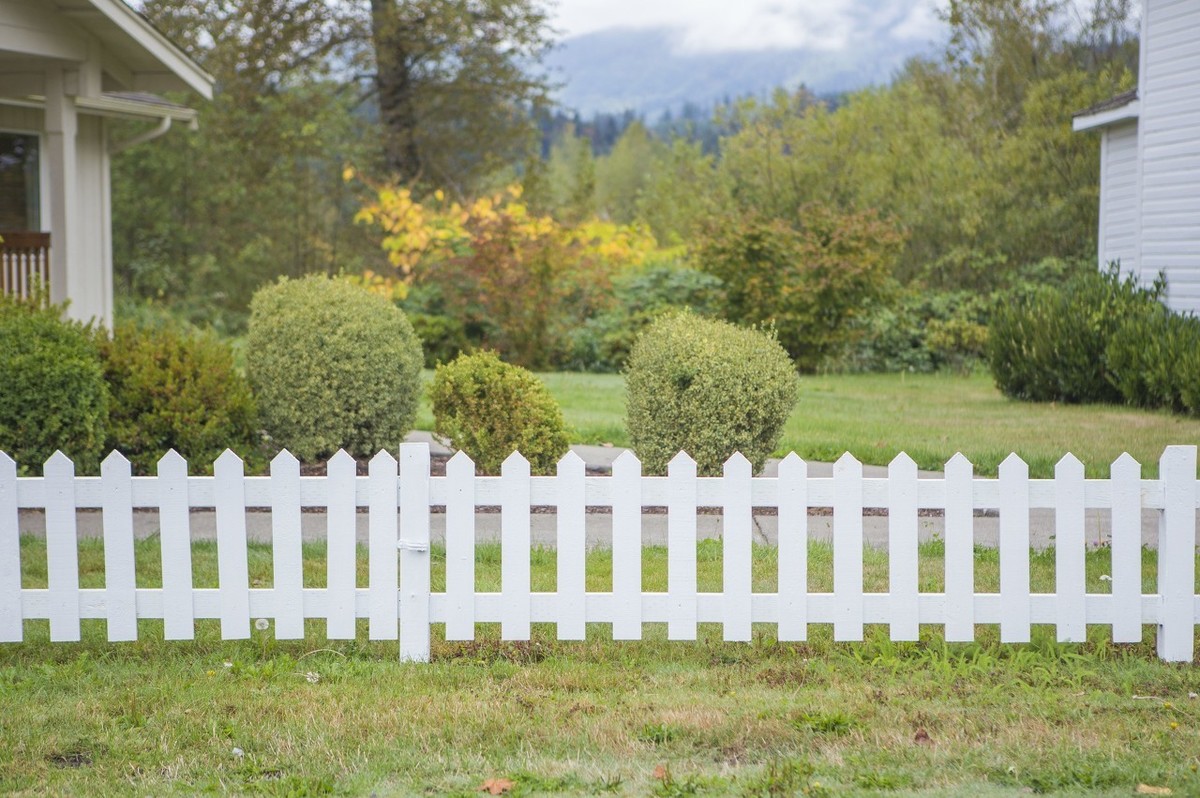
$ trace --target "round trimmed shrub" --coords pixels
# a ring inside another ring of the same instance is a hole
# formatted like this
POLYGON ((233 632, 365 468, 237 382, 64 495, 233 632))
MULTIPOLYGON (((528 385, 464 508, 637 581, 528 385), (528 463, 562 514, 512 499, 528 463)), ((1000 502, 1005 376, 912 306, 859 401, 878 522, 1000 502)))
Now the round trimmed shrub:
POLYGON ((569 440, 561 410, 540 379, 524 368, 503 362, 494 351, 483 351, 459 357, 452 362, 438 367, 430 390, 436 433, 449 439, 454 447, 467 453, 474 461, 479 473, 498 474, 502 463, 514 451, 518 451, 531 463, 531 471, 536 474, 552 474, 559 459, 569 450, 569 440))
POLYGON ((410 428, 416 415, 423 358, 420 344, 406 316, 386 299, 344 280, 315 275, 299 279, 283 279, 258 291, 253 298, 245 354, 247 375, 258 402, 261 422, 275 444, 286 448, 303 461, 326 457, 343 448, 355 455, 369 455, 381 449, 396 449, 410 428))
POLYGON ((108 416, 109 400, 95 338, 85 326, 60 320, 58 308, 39 308, 0 298, 0 450, 8 453, 24 471, 40 473, 42 465, 58 449, 74 460, 77 474, 96 473, 102 453, 108 416))
POLYGON ((646 330, 633 347, 626 370, 627 430, 633 447, 648 474, 665 474, 669 460, 682 450, 696 460, 700 475, 719 475, 727 458, 740 451, 758 471, 776 446, 785 423, 798 398, 798 380, 793 363, 773 334, 683 312, 659 319, 646 330))
POLYGON ((102 337, 100 345, 104 368, 112 398, 107 445, 124 453, 139 473, 151 473, 163 453, 173 448, 188 460, 193 472, 211 473, 213 462, 228 447, 245 456, 252 454, 259 440, 256 406, 247 381, 235 370, 232 348, 210 333, 188 333, 169 325, 146 329, 131 324, 119 324, 110 339, 102 337))

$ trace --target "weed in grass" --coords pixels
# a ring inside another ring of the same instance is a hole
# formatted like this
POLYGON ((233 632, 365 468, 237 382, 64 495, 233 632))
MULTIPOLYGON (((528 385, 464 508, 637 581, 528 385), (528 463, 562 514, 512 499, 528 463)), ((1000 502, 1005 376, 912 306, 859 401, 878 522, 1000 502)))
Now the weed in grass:
POLYGON ((741 794, 747 798, 780 798, 793 796, 809 785, 815 769, 809 762, 801 760, 784 760, 772 759, 760 773, 746 781, 741 794))
POLYGON ((857 724, 852 718, 839 710, 831 713, 815 712, 803 712, 791 719, 791 725, 798 730, 805 730, 824 735, 839 736, 849 733, 857 724))
POLYGON ((676 726, 670 724, 658 723, 644 725, 637 735, 637 739, 642 742, 658 746, 674 741, 680 736, 680 729, 676 726))

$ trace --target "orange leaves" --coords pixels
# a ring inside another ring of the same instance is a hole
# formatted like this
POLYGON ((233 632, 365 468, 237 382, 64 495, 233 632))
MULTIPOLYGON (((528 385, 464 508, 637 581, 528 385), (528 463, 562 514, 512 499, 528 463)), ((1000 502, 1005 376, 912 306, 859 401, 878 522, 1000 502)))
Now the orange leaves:
POLYGON ((502 795, 511 791, 515 786, 515 782, 506 778, 491 778, 484 781, 477 791, 486 793, 490 795, 502 795))

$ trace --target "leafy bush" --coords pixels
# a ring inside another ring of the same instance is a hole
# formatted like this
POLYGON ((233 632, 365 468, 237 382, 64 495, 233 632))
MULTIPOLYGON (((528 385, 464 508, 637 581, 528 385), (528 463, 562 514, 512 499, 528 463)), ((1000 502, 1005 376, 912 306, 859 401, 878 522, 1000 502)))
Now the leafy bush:
POLYGON ((193 469, 211 473, 212 462, 228 447, 245 456, 252 453, 258 441, 257 412, 247 381, 235 370, 232 349, 211 333, 188 333, 176 326, 164 323, 148 329, 127 323, 117 325, 112 336, 100 335, 99 344, 112 401, 107 446, 118 450, 128 457, 138 472, 150 474, 161 455, 173 448, 188 460, 193 469))
POLYGON ((773 334, 702 318, 687 311, 658 319, 642 335, 633 348, 627 368, 627 428, 632 445, 648 474, 664 474, 670 459, 683 449, 696 460, 700 474, 720 474, 724 461, 738 450, 758 469, 775 448, 784 425, 797 400, 798 382, 793 364, 773 334))
POLYGON ((296 280, 285 279, 257 291, 252 302, 246 349, 247 374, 258 401, 263 426, 274 442, 306 460, 330 455, 341 446, 357 456, 397 447, 413 423, 419 396, 422 355, 420 344, 406 316, 385 298, 341 280, 312 276, 296 280))
POLYGON ((968 292, 934 292, 918 289, 902 293, 891 302, 873 304, 848 327, 848 344, 842 354, 830 364, 834 369, 855 372, 933 372, 943 368, 968 370, 983 357, 987 334, 987 303, 975 294, 968 292))
POLYGON ((1171 313, 1164 307, 1156 305, 1124 322, 1112 337, 1106 349, 1109 378, 1127 403, 1148 408, 1167 408, 1180 413, 1190 408, 1184 394, 1191 396, 1200 377, 1200 373, 1188 365, 1195 353, 1200 352, 1200 319, 1171 313))
POLYGON ((1010 397, 1037 401, 1096 402, 1120 401, 1122 397, 1111 377, 1106 353, 1112 337, 1125 322, 1154 310, 1166 286, 1160 279, 1150 288, 1142 287, 1134 276, 1123 277, 1114 266, 1107 270, 1087 273, 1069 281, 1063 288, 1046 288, 1023 295, 1006 295, 997 302, 990 321, 988 348, 989 366, 999 389, 1010 397))
POLYGON ((718 315, 722 300, 721 281, 712 275, 683 265, 677 261, 667 261, 628 271, 614 278, 613 285, 615 302, 612 308, 585 322, 571 333, 572 355, 566 366, 568 370, 596 372, 616 372, 622 368, 637 337, 652 321, 670 310, 688 308, 703 316, 718 315))
POLYGON ((530 462, 533 473, 552 474, 558 461, 568 450, 569 442, 562 413, 543 383, 526 369, 502 362, 495 352, 484 351, 461 357, 437 368, 430 392, 436 432, 449 439, 454 447, 468 453, 481 473, 498 474, 503 461, 514 451, 520 451, 530 462))
POLYGON ((61 307, 45 308, 0 296, 0 387, 0 450, 9 453, 23 470, 40 471, 42 464, 58 449, 74 460, 77 473, 96 473, 102 453, 108 416, 109 397, 94 337, 87 327, 60 319, 61 307))
POLYGON ((803 207, 796 224, 757 218, 726 220, 710 228, 696 251, 698 267, 722 280, 726 288, 725 318, 741 323, 774 323, 780 342, 802 371, 811 372, 845 343, 848 324, 866 303, 882 294, 905 239, 897 226, 873 213, 841 214, 816 203, 803 207))

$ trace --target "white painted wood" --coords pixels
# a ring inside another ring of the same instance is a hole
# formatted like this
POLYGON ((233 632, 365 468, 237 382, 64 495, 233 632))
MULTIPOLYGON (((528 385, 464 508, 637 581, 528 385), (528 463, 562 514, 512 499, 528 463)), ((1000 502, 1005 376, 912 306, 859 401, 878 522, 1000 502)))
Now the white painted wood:
POLYGON ((945 639, 949 642, 969 642, 974 640, 976 620, 974 614, 974 527, 972 494, 973 488, 973 465, 960 453, 956 453, 945 466, 945 513, 944 517, 946 618, 945 623, 945 639))
POLYGON ((999 467, 1000 499, 999 557, 1000 563, 1000 592, 1002 609, 1001 626, 1001 642, 1021 643, 1030 641, 1030 598, 1028 465, 1014 453, 1004 460, 999 467))
POLYGON ((274 631, 277 639, 304 639, 303 590, 303 562, 301 532, 301 510, 299 500, 299 486, 300 472, 298 460, 287 450, 283 450, 271 461, 270 474, 273 501, 271 514, 272 526, 273 587, 278 599, 274 631))
POLYGON ((22 582, 18 516, 16 462, 4 452, 0 452, 0 642, 20 642, 23 638, 22 582))
POLYGON ((890 627, 890 638, 896 641, 914 641, 919 639, 918 574, 918 540, 917 489, 918 470, 915 462, 906 453, 900 453, 890 462, 888 471, 889 487, 889 593, 891 597, 893 615, 890 627))
MULTIPOLYGON (((368 578, 370 601, 369 638, 373 640, 396 640, 399 635, 399 591, 397 543, 400 538, 397 507, 398 465, 396 458, 386 451, 379 451, 368 465, 370 498, 368 525, 368 578)), ((427 519, 428 513, 428 500, 426 495, 423 510, 427 519)), ((419 513, 414 515, 414 523, 419 525, 419 513)), ((400 550, 399 556, 402 560, 406 551, 400 550)), ((426 583, 428 580, 428 567, 426 567, 426 583)), ((414 563, 413 567, 419 569, 419 563, 414 563)))
POLYGON ((557 464, 558 497, 557 504, 557 565, 556 588, 558 608, 557 635, 559 640, 583 640, 586 636, 586 516, 585 493, 586 463, 575 453, 569 450, 557 464))
POLYGON ((1111 592, 1114 599, 1113 641, 1117 643, 1136 643, 1142 641, 1142 615, 1140 609, 1142 589, 1141 504, 1140 498, 1141 464, 1125 452, 1111 465, 1112 493, 1111 526, 1111 592))
POLYGON ((740 452, 735 452, 724 464, 725 498, 723 504, 723 598, 725 605, 723 636, 726 641, 750 641, 752 633, 751 597, 752 593, 752 509, 750 496, 751 464, 740 452))
POLYGON ((250 637, 249 585, 245 509, 243 488, 244 468, 242 460, 228 448, 214 463, 216 502, 216 528, 218 552, 218 574, 221 602, 221 633, 223 639, 244 639, 250 637))
POLYGON ((805 641, 807 636, 808 612, 808 486, 807 463, 792 451, 780 463, 778 471, 779 496, 778 507, 778 532, 777 571, 779 604, 778 617, 778 641, 805 641))
POLYGON ((332 639, 354 639, 356 635, 355 594, 357 582, 356 517, 356 504, 354 500, 356 473, 355 459, 343 450, 339 450, 327 463, 328 501, 327 524, 327 582, 330 598, 327 608, 327 638, 332 639))
POLYGON ((1058 498, 1055 519, 1055 553, 1057 606, 1058 610, 1057 637, 1060 642, 1086 642, 1086 622, 1085 599, 1086 587, 1085 564, 1085 547, 1084 466, 1073 454, 1067 454, 1055 466, 1055 479, 1058 498))
POLYGON ((102 522, 104 530, 103 541, 104 548, 107 621, 107 633, 109 641, 132 641, 137 639, 136 586, 131 487, 131 467, 129 461, 115 450, 101 464, 104 499, 102 522))
POLYGON ((50 638, 52 642, 67 642, 80 640, 79 576, 76 521, 74 498, 74 463, 59 450, 46 462, 44 469, 46 492, 46 533, 48 584, 50 600, 50 638))
POLYGON ((670 618, 668 622, 668 640, 696 640, 697 629, 697 465, 694 459, 682 451, 668 463, 668 529, 667 534, 668 556, 668 593, 670 597, 670 618))
POLYGON ((447 462, 446 535, 446 589, 448 608, 445 633, 447 640, 473 640, 475 636, 475 502, 474 494, 475 464, 465 452, 459 451, 447 462))
POLYGON ((1197 446, 1167 446, 1160 460, 1159 473, 1165 489, 1165 507, 1160 518, 1158 545, 1158 585, 1162 603, 1157 639, 1157 649, 1160 659, 1171 662, 1192 662, 1195 652, 1195 577, 1197 473, 1197 446))
POLYGON ((838 641, 861 641, 863 637, 863 504, 862 464, 847 452, 833 466, 834 493, 833 500, 834 592, 837 601, 838 613, 834 621, 834 639, 838 641))
POLYGON ((161 551, 164 636, 166 640, 191 640, 194 636, 193 579, 190 531, 188 467, 183 457, 174 450, 169 450, 157 463, 157 478, 161 551))
POLYGON ((1119 262, 1123 272, 1137 274, 1138 212, 1138 128, 1136 119, 1106 128, 1102 134, 1100 235, 1099 242, 1099 261, 1102 268, 1111 262, 1119 262))
POLYGON ((642 536, 641 532, 642 500, 641 463, 628 449, 613 462, 612 470, 613 490, 613 538, 612 561, 614 602, 617 610, 613 620, 612 636, 614 640, 639 640, 642 635, 642 536))
MULTIPOLYGON (((400 447, 400 590, 400 661, 428 662, 431 654, 429 599, 430 589, 430 456, 428 443, 403 443, 400 447)), ((391 554, 390 560, 394 574, 395 555, 391 554)), ((393 589, 392 613, 395 614, 395 594, 393 589)))
POLYGON ((530 464, 519 452, 515 452, 502 463, 501 478, 503 490, 501 508, 501 586, 504 608, 501 624, 501 635, 503 640, 529 640, 531 631, 530 494, 530 464))

